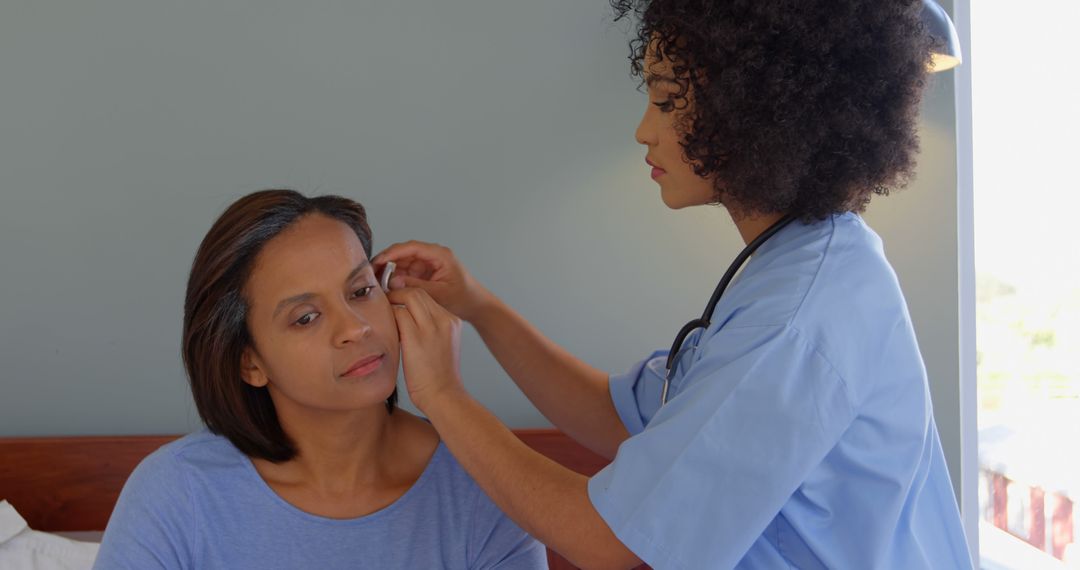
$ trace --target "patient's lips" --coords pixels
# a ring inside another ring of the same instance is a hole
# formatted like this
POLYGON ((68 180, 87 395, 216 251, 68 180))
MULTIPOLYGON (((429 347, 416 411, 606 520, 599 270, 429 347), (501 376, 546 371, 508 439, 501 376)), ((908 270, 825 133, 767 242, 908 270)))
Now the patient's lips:
POLYGON ((375 354, 363 358, 355 362, 341 375, 342 377, 359 378, 369 375, 380 367, 385 359, 385 354, 375 354))

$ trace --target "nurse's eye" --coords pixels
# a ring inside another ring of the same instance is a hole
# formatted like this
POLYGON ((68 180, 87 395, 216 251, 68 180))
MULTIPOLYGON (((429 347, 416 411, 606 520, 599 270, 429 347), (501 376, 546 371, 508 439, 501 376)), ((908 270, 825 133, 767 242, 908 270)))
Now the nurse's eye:
POLYGON ((317 312, 310 312, 303 315, 293 323, 302 327, 309 325, 321 315, 317 312))
POLYGON ((375 288, 372 286, 366 286, 356 290, 352 292, 351 298, 355 299, 360 298, 365 298, 370 296, 371 291, 375 288))
POLYGON ((660 111, 664 113, 668 113, 674 110, 674 103, 670 100, 666 100, 668 101, 656 102, 651 103, 657 107, 660 111))

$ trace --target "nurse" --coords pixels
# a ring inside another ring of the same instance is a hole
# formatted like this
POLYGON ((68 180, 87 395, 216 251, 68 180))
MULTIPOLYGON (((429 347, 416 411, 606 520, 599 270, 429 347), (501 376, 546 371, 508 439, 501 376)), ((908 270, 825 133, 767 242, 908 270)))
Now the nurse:
POLYGON ((830 0, 615 0, 616 15, 639 21, 632 47, 633 70, 647 88, 649 102, 636 133, 665 205, 673 209, 720 204, 729 213, 747 247, 716 292, 702 318, 686 325, 672 349, 655 352, 620 375, 608 376, 553 343, 474 279, 445 247, 415 242, 393 245, 374 259, 376 267, 394 260, 400 269, 392 284, 408 391, 455 457, 495 502, 521 527, 583 568, 626 568, 645 562, 656 568, 968 568, 972 566, 932 413, 927 377, 902 292, 878 237, 859 216, 872 197, 902 187, 913 172, 917 150, 916 120, 931 45, 919 21, 920 0, 830 0), (524 394, 561 430, 613 462, 591 479, 571 472, 530 450, 464 390, 458 364, 460 320, 470 323, 524 394))

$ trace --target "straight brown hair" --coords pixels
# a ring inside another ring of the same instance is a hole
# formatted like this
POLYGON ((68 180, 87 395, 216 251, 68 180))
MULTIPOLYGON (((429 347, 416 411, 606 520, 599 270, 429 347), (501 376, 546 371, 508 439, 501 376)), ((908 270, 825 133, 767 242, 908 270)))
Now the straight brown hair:
MULTIPOLYGON (((182 357, 198 413, 208 429, 227 438, 246 455, 276 462, 286 461, 297 455, 295 446, 282 429, 267 389, 250 386, 241 378, 241 360, 244 350, 252 344, 252 336, 247 326, 248 302, 242 294, 257 256, 265 244, 306 215, 321 214, 345 223, 356 233, 368 258, 372 256, 372 235, 363 205, 335 194, 310 198, 289 189, 272 189, 249 194, 232 203, 211 227, 199 247, 191 268, 185 298, 182 340, 182 357)), ((397 406, 397 388, 385 402, 389 413, 397 406)))

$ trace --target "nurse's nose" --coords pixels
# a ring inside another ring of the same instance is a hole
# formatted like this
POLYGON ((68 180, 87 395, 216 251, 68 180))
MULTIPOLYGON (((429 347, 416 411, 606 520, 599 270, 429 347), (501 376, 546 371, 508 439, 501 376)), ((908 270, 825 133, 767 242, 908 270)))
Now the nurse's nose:
POLYGON ((643 115, 641 120, 635 131, 635 140, 640 144, 653 147, 656 143, 656 130, 652 122, 651 114, 652 108, 651 103, 643 115))
POLYGON ((370 323, 365 317, 361 311, 353 307, 344 307, 346 308, 340 309, 336 318, 333 343, 335 347, 343 347, 362 340, 372 332, 372 328, 370 323))

